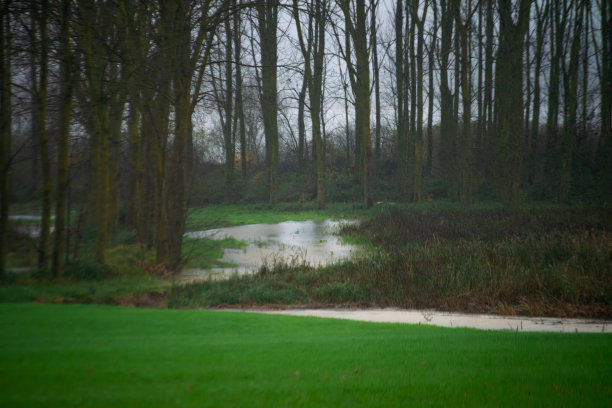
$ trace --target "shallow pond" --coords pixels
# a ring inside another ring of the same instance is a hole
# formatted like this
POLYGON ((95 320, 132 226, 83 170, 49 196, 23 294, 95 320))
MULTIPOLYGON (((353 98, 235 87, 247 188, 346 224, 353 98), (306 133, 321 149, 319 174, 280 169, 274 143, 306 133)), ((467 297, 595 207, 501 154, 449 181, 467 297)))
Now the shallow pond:
POLYGON ((338 235, 333 234, 339 230, 340 226, 352 221, 327 221, 284 222, 276 224, 255 224, 186 233, 185 237, 217 239, 231 238, 248 243, 246 247, 238 249, 225 249, 221 262, 236 265, 232 267, 207 269, 186 269, 181 272, 180 277, 187 280, 213 278, 223 278, 235 273, 242 274, 255 272, 264 264, 270 265, 281 261, 300 264, 304 262, 314 266, 325 265, 347 258, 360 250, 357 246, 343 243, 338 235))

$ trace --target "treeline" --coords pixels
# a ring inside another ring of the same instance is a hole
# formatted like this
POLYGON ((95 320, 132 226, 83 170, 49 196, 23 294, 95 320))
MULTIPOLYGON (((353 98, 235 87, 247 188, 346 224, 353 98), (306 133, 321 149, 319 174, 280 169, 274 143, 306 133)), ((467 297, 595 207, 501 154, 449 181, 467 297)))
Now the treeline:
POLYGON ((612 195, 611 64, 612 33, 610 0, 401 0, 382 2, 375 0, 258 0, 121 0, 1 0, 1 22, 0 271, 4 271, 10 202, 39 200, 42 218, 38 263, 61 277, 70 216, 86 225, 95 241, 95 258, 103 264, 110 234, 120 227, 134 230, 137 241, 155 250, 158 263, 173 271, 179 267, 186 212, 192 190, 213 173, 205 171, 205 158, 222 151, 224 202, 237 202, 263 170, 266 193, 263 199, 274 205, 279 199, 279 165, 284 162, 310 185, 318 208, 325 207, 329 173, 339 171, 360 187, 357 199, 367 207, 374 203, 378 184, 393 180, 392 200, 421 201, 431 193, 425 186, 439 180, 443 194, 470 207, 474 199, 495 198, 510 206, 526 198, 564 202, 581 195, 593 200, 608 201, 612 195))

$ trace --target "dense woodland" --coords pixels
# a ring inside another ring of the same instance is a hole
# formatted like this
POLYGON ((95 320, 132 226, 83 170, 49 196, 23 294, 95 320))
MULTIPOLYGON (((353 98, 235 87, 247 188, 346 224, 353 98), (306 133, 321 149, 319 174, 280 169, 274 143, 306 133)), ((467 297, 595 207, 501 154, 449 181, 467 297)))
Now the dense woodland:
POLYGON ((155 250, 157 262, 172 271, 179 266, 187 207, 219 202, 315 202, 318 209, 333 201, 355 202, 368 207, 379 201, 409 202, 448 199, 469 207, 476 200, 497 200, 511 207, 525 201, 608 203, 612 195, 612 63, 611 0, 292 0, 2 0, 0 12, 0 191, 0 273, 4 273, 10 206, 36 202, 42 216, 42 230, 38 247, 39 267, 48 266, 61 277, 68 233, 78 227, 95 241, 95 259, 103 263, 110 234, 119 229, 133 229, 137 241, 155 250))

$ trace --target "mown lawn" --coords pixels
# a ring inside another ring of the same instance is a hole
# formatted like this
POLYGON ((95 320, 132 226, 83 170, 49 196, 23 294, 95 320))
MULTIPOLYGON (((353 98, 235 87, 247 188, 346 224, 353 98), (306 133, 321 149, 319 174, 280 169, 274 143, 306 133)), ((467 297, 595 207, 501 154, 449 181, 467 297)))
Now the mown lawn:
POLYGON ((135 309, 109 306, 6 304, 0 306, 0 406, 175 407, 232 407, 445 406, 608 406, 612 398, 612 336, 601 334, 555 334, 482 331, 392 324, 382 324, 218 311, 135 309))

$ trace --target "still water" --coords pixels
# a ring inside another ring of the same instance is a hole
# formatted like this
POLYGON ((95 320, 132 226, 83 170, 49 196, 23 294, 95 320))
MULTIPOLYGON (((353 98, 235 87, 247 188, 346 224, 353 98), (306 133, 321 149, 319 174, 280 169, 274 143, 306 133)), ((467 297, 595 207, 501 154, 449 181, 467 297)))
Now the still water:
POLYGON ((233 267, 215 268, 209 270, 197 269, 184 269, 179 276, 184 279, 216 279, 227 277, 235 273, 239 274, 252 273, 258 270, 264 264, 271 265, 275 262, 282 261, 290 263, 300 263, 305 262, 313 266, 325 265, 350 257, 360 251, 359 247, 342 242, 339 236, 335 235, 341 226, 352 221, 322 221, 284 222, 276 224, 255 224, 186 233, 186 237, 216 239, 233 238, 237 240, 247 242, 248 246, 238 249, 225 249, 223 257, 220 261, 234 265, 233 267))

